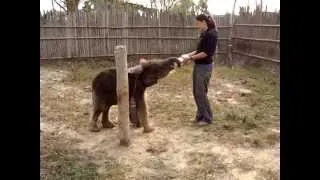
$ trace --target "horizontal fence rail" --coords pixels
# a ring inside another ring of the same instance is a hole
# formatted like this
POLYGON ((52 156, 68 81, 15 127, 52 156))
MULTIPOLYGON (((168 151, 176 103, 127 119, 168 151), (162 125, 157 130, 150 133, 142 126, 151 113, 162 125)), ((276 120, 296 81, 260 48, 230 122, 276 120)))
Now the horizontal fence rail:
MULTIPOLYGON (((182 54, 180 53, 173 53, 175 54, 171 53, 131 53, 126 55, 129 55, 127 56, 143 55, 147 56, 149 55, 153 56, 151 55, 160 55, 158 56, 162 55, 175 56, 179 56, 182 54)), ((98 58, 109 57, 114 57, 114 55, 113 54, 109 54, 107 55, 102 55, 88 56, 84 56, 79 58, 98 58)), ((40 60, 53 60, 66 59, 66 57, 52 57, 48 58, 40 58, 40 60)), ((216 52, 216 54, 227 54, 227 52, 222 52, 224 51, 218 52, 220 51, 216 52)), ((70 57, 73 58, 77 58, 79 57, 70 57)))
POLYGON ((232 51, 232 53, 241 55, 254 58, 262 60, 269 61, 273 62, 280 63, 280 60, 276 59, 270 58, 265 57, 251 54, 247 53, 245 53, 238 51, 232 51))
MULTIPOLYGON (((71 39, 75 40, 80 39, 150 39, 154 40, 155 39, 172 40, 198 40, 198 38, 196 37, 150 37, 132 36, 128 37, 118 36, 108 36, 106 37, 58 37, 40 38, 40 40, 66 40, 71 39)), ((220 38, 217 40, 221 41, 219 40, 225 41, 229 39, 227 38, 220 38)))
MULTIPOLYGON (((248 61, 255 60, 261 60, 261 64, 266 61, 275 63, 280 66, 280 24, 257 24, 255 23, 251 24, 243 23, 239 24, 235 24, 233 28, 232 47, 232 54, 239 55, 233 60, 237 61, 237 58, 246 60, 248 61)), ((244 22, 244 19, 241 21, 244 22)))
MULTIPOLYGON (((165 28, 180 29, 197 29, 197 27, 193 26, 129 26, 115 27, 97 26, 40 26, 40 28, 88 28, 105 29, 136 29, 143 28, 141 29, 148 28, 152 28, 161 29, 165 28)), ((216 28, 221 29, 231 28, 233 26, 219 26, 216 28)))
POLYGON ((280 40, 265 39, 254 38, 242 37, 232 37, 232 39, 236 39, 245 40, 252 41, 267 42, 276 43, 280 43, 280 40))
POLYGON ((276 24, 269 24, 271 25, 267 24, 235 24, 235 26, 239 26, 250 27, 269 27, 276 28, 280 28, 280 25, 276 24))

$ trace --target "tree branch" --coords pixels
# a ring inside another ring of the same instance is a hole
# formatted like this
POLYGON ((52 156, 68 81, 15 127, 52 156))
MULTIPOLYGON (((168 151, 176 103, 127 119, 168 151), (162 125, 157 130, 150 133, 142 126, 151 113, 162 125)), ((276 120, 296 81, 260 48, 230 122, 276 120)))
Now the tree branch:
POLYGON ((176 3, 176 0, 171 0, 170 2, 169 0, 168 7, 167 9, 171 9, 176 3))
POLYGON ((59 7, 65 11, 67 11, 67 10, 64 6, 57 2, 57 0, 54 0, 54 1, 59 7))
POLYGON ((51 0, 52 6, 53 11, 55 11, 54 4, 54 0, 51 0))

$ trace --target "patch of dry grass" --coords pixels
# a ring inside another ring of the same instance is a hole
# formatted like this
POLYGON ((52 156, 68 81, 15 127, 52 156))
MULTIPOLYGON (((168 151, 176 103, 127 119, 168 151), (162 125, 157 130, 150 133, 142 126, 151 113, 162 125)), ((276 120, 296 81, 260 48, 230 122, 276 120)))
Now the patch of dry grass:
MULTIPOLYGON (((215 121, 213 125, 209 127, 205 127, 204 131, 209 132, 213 135, 221 136, 226 141, 233 141, 237 144, 248 144, 253 147, 262 147, 275 144, 280 139, 275 135, 271 135, 268 128, 279 128, 279 110, 280 106, 279 95, 279 80, 277 76, 268 72, 250 67, 246 69, 237 67, 233 69, 218 66, 214 68, 212 80, 209 89, 215 92, 223 87, 224 83, 232 84, 250 90, 252 93, 245 93, 234 91, 227 96, 233 96, 239 103, 239 105, 232 105, 226 101, 218 103, 213 98, 209 98, 211 104, 213 108, 215 121)), ((175 128, 190 126, 195 126, 190 122, 193 120, 196 108, 192 94, 192 66, 184 66, 171 75, 163 79, 156 85, 147 90, 150 119, 157 119, 156 126, 163 126, 175 128)), ((84 64, 73 65, 71 73, 66 77, 64 81, 83 86, 90 86, 92 78, 103 69, 103 66, 99 66, 84 64)), ((209 96, 223 99, 226 93, 221 95, 214 95, 209 92, 209 96)))
MULTIPOLYGON (((101 71, 109 68, 114 66, 114 63, 111 61, 99 61, 99 64, 94 61, 87 60, 89 61, 73 62, 69 62, 66 66, 60 65, 59 67, 63 66, 62 67, 69 70, 70 72, 66 78, 65 77, 64 82, 70 83, 74 83, 79 85, 89 84, 90 86, 91 82, 91 81, 94 77, 96 75, 101 71)), ((128 62, 128 67, 132 66, 136 64, 136 62, 130 61, 132 62, 128 62)))
POLYGON ((105 162, 103 167, 102 167, 93 161, 98 160, 88 152, 84 150, 74 149, 72 145, 79 141, 76 139, 69 139, 64 136, 53 133, 49 134, 45 133, 42 133, 41 138, 41 148, 40 159, 41 161, 40 172, 41 179, 52 180, 71 179, 88 180, 92 179, 96 180, 105 179, 115 180, 124 179, 125 173, 128 169, 122 166, 113 158, 105 156, 105 162), (103 173, 99 172, 99 169, 103 169, 103 173))
POLYGON ((154 157, 153 158, 149 158, 142 161, 143 166, 139 167, 140 169, 140 170, 136 176, 135 179, 139 180, 140 179, 146 179, 144 180, 151 179, 160 180, 169 179, 173 179, 177 177, 177 172, 164 164, 164 163, 160 158, 154 157))
MULTIPOLYGON (((272 74, 254 69, 247 69, 237 68, 232 70, 225 67, 215 67, 214 74, 209 89, 214 90, 209 95, 209 99, 213 109, 215 121, 213 125, 204 128, 204 131, 210 133, 211 135, 224 136, 226 141, 232 141, 229 143, 242 144, 248 144, 254 147, 262 147, 270 145, 274 145, 276 141, 279 142, 279 138, 275 135, 271 135, 268 128, 279 128, 279 79, 272 74), (233 105, 227 102, 218 103, 213 97, 218 98, 223 98, 224 94, 220 95, 214 95, 213 93, 221 89, 222 83, 229 83, 241 86, 253 92, 246 94, 239 92, 232 92, 231 95, 234 96, 239 103, 238 105, 233 105)), ((157 115, 161 121, 160 126, 180 127, 193 126, 191 122, 194 118, 196 107, 192 95, 192 68, 189 66, 179 70, 171 76, 163 80, 151 90, 151 93, 156 100, 150 99, 150 111, 157 115)))
MULTIPOLYGON (((222 144, 247 148, 248 147, 260 149, 274 146, 279 143, 280 134, 269 129, 279 129, 279 110, 280 106, 279 93, 279 79, 270 73, 252 68, 245 69, 241 68, 230 69, 225 67, 215 67, 213 77, 210 83, 208 96, 214 112, 214 124, 204 127, 198 127, 192 123, 195 114, 196 108, 192 94, 192 67, 188 66, 176 70, 176 72, 163 79, 156 85, 147 90, 147 100, 149 112, 149 118, 155 127, 169 129, 173 132, 180 128, 189 133, 185 141, 190 144, 206 142, 210 143, 213 138, 222 144), (227 100, 232 98, 238 104, 232 104, 227 100), (240 91, 241 88, 249 90, 250 94, 240 91), (226 88, 225 84, 232 84, 233 88, 226 88), (201 133, 197 136, 191 133, 196 131, 201 133)), ((82 131, 87 126, 90 108, 90 103, 82 103, 83 99, 90 100, 90 90, 85 89, 91 86, 91 81, 96 74, 108 66, 103 64, 97 65, 93 63, 74 63, 65 67, 70 73, 62 80, 63 84, 73 88, 58 91, 48 84, 41 96, 42 106, 41 116, 48 121, 62 124, 77 131, 82 131)), ((105 165, 103 174, 97 172, 98 166, 92 162, 89 154, 78 150, 60 149, 56 147, 70 147, 70 145, 63 144, 59 138, 49 134, 51 141, 45 139, 41 149, 43 154, 42 159, 47 164, 42 164, 44 171, 43 178, 60 179, 70 176, 76 179, 97 179, 101 178, 108 179, 124 179, 127 169, 112 158, 105 165)), ((191 152, 186 154, 189 168, 183 175, 183 179, 221 179, 228 175, 228 165, 224 163, 224 159, 218 155, 210 153, 191 152)), ((169 171, 169 167, 163 167, 164 171, 156 173, 157 167, 138 175, 142 179, 169 179, 178 176, 175 172, 169 171)), ((167 153, 168 149, 157 144, 146 148, 146 153, 156 156, 167 153)), ((277 171, 260 170, 258 174, 262 177, 276 178, 277 171)), ((246 162, 242 161, 235 166, 241 166, 248 171, 254 168, 246 162)), ((69 139, 68 143, 74 141, 69 139)))
POLYGON ((193 167, 192 169, 188 169, 185 173, 185 177, 183 178, 190 179, 216 179, 220 177, 223 177, 228 172, 228 168, 226 164, 223 162, 224 160, 220 155, 216 154, 208 153, 195 152, 191 152, 186 155, 188 159, 187 164, 188 162, 188 165, 193 167))
POLYGON ((96 75, 105 68, 103 66, 97 67, 88 66, 85 64, 81 64, 83 65, 78 65, 73 67, 70 72, 68 76, 64 79, 64 82, 69 82, 76 83, 79 85, 90 84, 91 81, 94 77, 96 75))
POLYGON ((256 180, 280 180, 280 172, 279 170, 275 171, 277 170, 265 169, 260 169, 258 175, 258 177, 256 177, 256 180))

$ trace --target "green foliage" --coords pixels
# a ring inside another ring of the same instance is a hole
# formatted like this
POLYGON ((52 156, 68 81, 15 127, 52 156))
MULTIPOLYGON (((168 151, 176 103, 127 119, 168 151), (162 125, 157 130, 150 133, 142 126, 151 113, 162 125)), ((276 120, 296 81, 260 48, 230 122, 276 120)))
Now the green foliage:
POLYGON ((196 4, 192 1, 194 0, 182 0, 180 1, 173 6, 172 10, 176 12, 187 14, 190 13, 194 14, 196 10, 196 4))
MULTIPOLYGON (((208 0, 199 0, 198 4, 195 3, 194 0, 150 0, 151 8, 152 9, 157 9, 163 11, 168 11, 186 14, 190 14, 192 15, 207 11, 208 6, 207 4, 208 0)), ((115 4, 116 3, 120 3, 121 7, 128 8, 132 8, 136 10, 141 10, 143 11, 150 8, 147 8, 142 5, 135 4, 133 3, 123 2, 119 0, 85 0, 83 8, 84 11, 91 11, 95 9, 99 6, 101 6, 105 3, 115 4)))
POLYGON ((203 12, 207 11, 208 5, 207 4, 208 0, 199 0, 199 2, 197 6, 197 10, 198 9, 201 11, 199 12, 203 12))

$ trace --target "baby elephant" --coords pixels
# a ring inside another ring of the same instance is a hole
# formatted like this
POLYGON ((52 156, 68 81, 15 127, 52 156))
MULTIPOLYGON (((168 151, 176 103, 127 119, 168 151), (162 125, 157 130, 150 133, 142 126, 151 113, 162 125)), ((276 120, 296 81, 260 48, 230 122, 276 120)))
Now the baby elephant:
MULTIPOLYGON (((151 86, 157 83, 159 79, 166 77, 172 69, 173 70, 176 66, 180 67, 181 63, 177 58, 172 57, 167 59, 161 60, 152 60, 148 61, 143 59, 140 60, 140 64, 136 66, 132 67, 128 69, 129 94, 130 106, 130 121, 137 127, 141 127, 140 122, 141 122, 144 128, 144 132, 150 132, 154 129, 150 127, 147 118, 147 112, 145 98, 144 96, 146 88, 151 86)), ((111 106, 117 104, 116 77, 116 68, 111 68, 99 73, 93 80, 92 85, 92 92, 93 110, 90 122, 90 131, 95 132, 101 131, 100 130, 97 125, 97 120, 101 112, 102 114, 102 124, 103 128, 111 128, 115 126, 109 120, 109 110, 111 106)))

